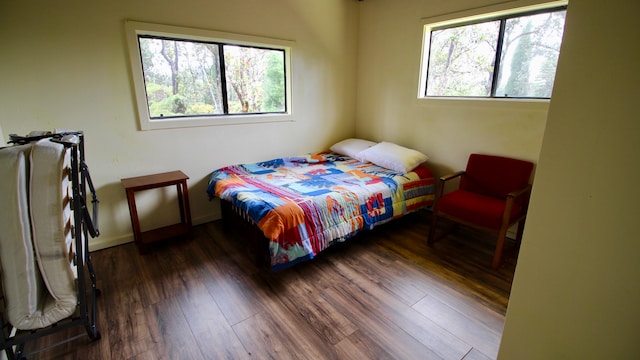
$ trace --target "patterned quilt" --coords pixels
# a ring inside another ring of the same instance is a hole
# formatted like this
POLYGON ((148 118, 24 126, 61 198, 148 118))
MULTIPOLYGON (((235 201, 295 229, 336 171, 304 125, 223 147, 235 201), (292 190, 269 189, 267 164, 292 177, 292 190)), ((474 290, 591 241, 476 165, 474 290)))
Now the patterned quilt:
POLYGON ((258 163, 228 166, 214 171, 211 175, 207 191, 211 199, 216 196, 231 203, 246 213, 261 230, 269 241, 270 256, 272 269, 277 270, 290 266, 298 262, 310 259, 337 241, 343 241, 363 229, 369 229, 415 210, 432 205, 434 197, 434 180, 430 170, 422 165, 408 173, 400 173, 369 163, 365 163, 334 153, 320 153, 300 157, 280 158, 258 163))

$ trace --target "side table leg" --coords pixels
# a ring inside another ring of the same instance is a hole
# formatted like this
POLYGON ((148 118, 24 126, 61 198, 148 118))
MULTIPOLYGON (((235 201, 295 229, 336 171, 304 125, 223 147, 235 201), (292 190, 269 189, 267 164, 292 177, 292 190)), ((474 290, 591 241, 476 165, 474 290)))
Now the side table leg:
POLYGON ((146 252, 145 246, 142 242, 140 226, 135 199, 135 192, 128 190, 126 191, 131 220, 133 233, 135 242, 138 248, 139 253, 141 254, 146 252))
POLYGON ((190 210, 190 205, 188 193, 188 188, 185 180, 183 183, 183 190, 184 202, 186 221, 187 226, 190 228, 192 227, 192 222, 190 210))
POLYGON ((186 223, 185 207, 183 197, 183 187, 182 183, 177 183, 176 186, 178 198, 178 202, 180 213, 181 223, 186 223))

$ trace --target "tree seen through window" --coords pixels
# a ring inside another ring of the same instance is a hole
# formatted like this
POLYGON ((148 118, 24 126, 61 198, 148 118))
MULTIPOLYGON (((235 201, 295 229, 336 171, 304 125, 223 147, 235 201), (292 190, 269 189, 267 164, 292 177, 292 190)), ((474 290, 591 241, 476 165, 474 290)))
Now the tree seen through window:
POLYGON ((518 14, 492 20, 431 30, 430 36, 426 92, 426 96, 550 98, 563 34, 566 8, 560 8, 525 14, 518 14))
POLYGON ((148 107, 151 118, 252 113, 280 113, 286 111, 284 54, 283 50, 207 42, 202 42, 146 36, 138 36, 148 107))

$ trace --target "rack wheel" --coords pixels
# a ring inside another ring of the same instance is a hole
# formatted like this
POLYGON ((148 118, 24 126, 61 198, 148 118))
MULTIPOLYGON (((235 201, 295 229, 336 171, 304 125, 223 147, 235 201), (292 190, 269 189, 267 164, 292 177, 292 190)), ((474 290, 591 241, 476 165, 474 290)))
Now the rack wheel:
POLYGON ((93 325, 86 325, 85 328, 87 335, 91 341, 95 341, 101 339, 101 334, 100 332, 95 325, 91 326, 93 325))
POLYGON ((89 336, 92 341, 96 341, 100 339, 101 339, 101 334, 99 330, 95 330, 92 334, 89 334, 89 336))

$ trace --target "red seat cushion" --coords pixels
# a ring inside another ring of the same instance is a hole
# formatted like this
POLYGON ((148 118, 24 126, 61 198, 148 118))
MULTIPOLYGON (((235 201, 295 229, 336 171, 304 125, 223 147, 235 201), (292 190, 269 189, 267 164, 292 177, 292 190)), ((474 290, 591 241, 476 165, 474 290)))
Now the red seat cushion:
MULTIPOLYGON (((479 194, 464 190, 457 190, 444 195, 439 200, 437 206, 437 211, 454 217, 466 222, 493 229, 499 229, 502 222, 502 218, 506 203, 505 200, 479 194)), ((520 212, 520 206, 514 203, 511 213, 512 218, 520 212)))

